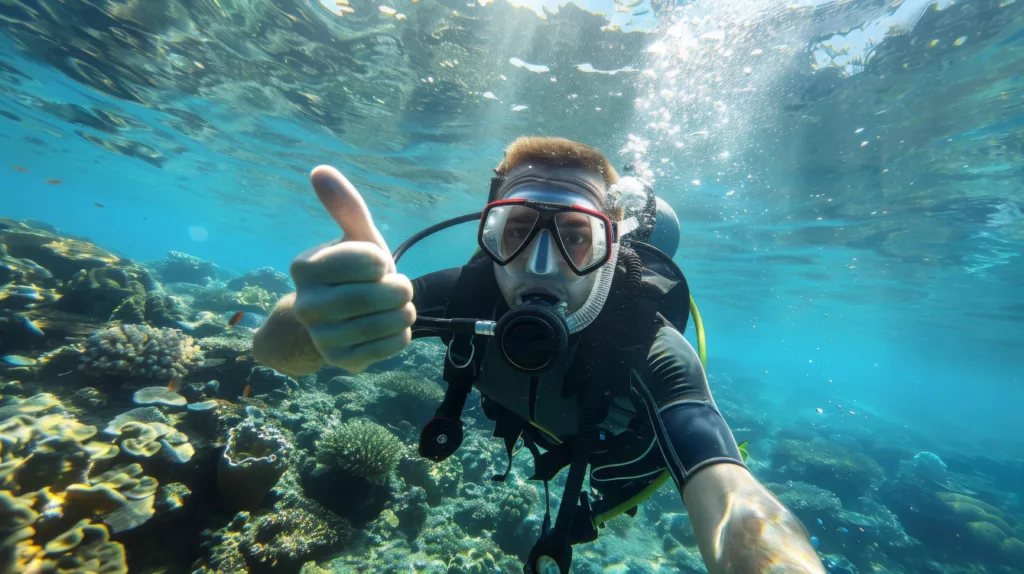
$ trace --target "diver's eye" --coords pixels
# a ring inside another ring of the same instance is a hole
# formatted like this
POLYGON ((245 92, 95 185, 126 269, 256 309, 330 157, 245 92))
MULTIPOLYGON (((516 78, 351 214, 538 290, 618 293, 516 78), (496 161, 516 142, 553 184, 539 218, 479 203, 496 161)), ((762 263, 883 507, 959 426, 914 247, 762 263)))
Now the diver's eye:
POLYGON ((523 239, 529 234, 530 228, 524 227, 512 227, 506 231, 506 235, 510 238, 519 239, 523 239))
POLYGON ((575 246, 582 245, 588 241, 588 238, 582 234, 564 234, 562 238, 563 243, 568 246, 575 246))

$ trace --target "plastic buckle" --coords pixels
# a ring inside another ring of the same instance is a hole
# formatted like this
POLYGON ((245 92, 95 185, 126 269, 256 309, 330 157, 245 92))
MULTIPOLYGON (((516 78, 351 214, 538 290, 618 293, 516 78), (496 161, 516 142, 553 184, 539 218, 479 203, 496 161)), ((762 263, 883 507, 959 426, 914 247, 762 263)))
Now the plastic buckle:
POLYGON ((475 346, 473 341, 473 337, 470 337, 470 346, 471 352, 469 358, 461 365, 455 362, 452 356, 451 347, 455 340, 453 336, 448 345, 447 354, 446 352, 447 359, 455 368, 460 369, 466 368, 472 363, 475 353, 475 346))

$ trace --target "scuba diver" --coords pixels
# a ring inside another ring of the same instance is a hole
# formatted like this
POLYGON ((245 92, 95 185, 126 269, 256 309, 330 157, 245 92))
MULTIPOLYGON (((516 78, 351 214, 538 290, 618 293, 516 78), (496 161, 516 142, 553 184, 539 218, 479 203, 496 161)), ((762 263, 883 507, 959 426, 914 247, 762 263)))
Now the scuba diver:
POLYGON ((621 177, 600 152, 588 146, 561 138, 523 137, 512 143, 495 169, 485 209, 426 229, 391 253, 357 190, 340 172, 326 165, 314 168, 310 179, 322 204, 344 232, 343 238, 301 253, 290 266, 297 292, 282 298, 254 338, 253 355, 261 363, 289 375, 311 374, 326 363, 357 373, 404 350, 412 338, 439 337, 447 348, 443 374, 448 386, 434 417, 422 427, 418 454, 438 462, 455 453, 463 439, 462 411, 471 389, 479 389, 482 409, 509 454, 508 468, 492 480, 507 478, 516 448, 528 448, 534 456, 534 479, 547 483, 568 466, 568 474, 555 521, 546 511, 540 535, 524 566, 525 573, 569 573, 574 544, 596 540, 605 521, 624 512, 634 516, 639 505, 670 479, 682 497, 709 573, 824 573, 804 525, 745 468, 742 451, 713 400, 705 374, 703 330, 685 278, 671 258, 679 243, 679 225, 670 207, 654 195, 649 183, 633 176, 621 177), (411 281, 396 271, 396 261, 413 243, 440 229, 476 220, 479 249, 465 266, 430 273, 411 281), (700 354, 682 335, 692 314, 698 333, 700 354))

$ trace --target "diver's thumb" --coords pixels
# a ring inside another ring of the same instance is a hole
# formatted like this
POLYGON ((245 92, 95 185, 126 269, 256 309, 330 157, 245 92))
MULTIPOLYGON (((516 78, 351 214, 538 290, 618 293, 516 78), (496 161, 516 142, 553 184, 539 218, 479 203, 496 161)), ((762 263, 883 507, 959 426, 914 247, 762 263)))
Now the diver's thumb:
POLYGON ((343 241, 361 241, 373 243, 390 255, 390 251, 383 237, 374 224, 367 205, 355 187, 339 170, 327 165, 321 165, 313 169, 310 178, 317 195, 323 206, 344 232, 343 241))

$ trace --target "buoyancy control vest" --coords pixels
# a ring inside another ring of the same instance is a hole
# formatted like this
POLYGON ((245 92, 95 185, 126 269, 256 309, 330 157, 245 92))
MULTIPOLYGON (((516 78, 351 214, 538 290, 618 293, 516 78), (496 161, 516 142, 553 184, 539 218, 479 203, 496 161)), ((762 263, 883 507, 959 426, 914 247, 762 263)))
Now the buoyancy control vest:
MULTIPOLYGON (((649 449, 654 437, 632 414, 640 411, 638 394, 632 389, 631 371, 644 372, 650 345, 660 328, 669 324, 684 332, 693 306, 685 276, 667 255, 648 245, 635 242, 621 251, 608 302, 593 324, 570 337, 558 364, 533 375, 509 368, 493 338, 481 334, 443 333, 441 337, 447 348, 443 377, 448 384, 444 399, 420 435, 420 454, 437 462, 455 453, 464 436, 461 414, 470 391, 475 387, 481 392, 483 413, 496 424, 492 435, 503 440, 509 459, 505 472, 492 478, 503 482, 511 469, 513 452, 519 444, 534 455, 534 475, 529 479, 547 482, 568 465, 569 475, 558 516, 552 528, 549 510, 545 515, 543 532, 524 570, 536 572, 538 558, 547 557, 564 573, 568 572, 573 544, 596 540, 600 523, 623 511, 635 515, 636 505, 664 483, 668 476, 657 449, 649 449), (630 480, 600 480, 596 471, 623 461, 633 461, 633 466, 613 465, 621 470, 642 469, 630 480), (592 484, 601 483, 602 499, 593 503, 581 487, 589 464, 592 484)), ((498 320, 508 311, 495 279, 492 261, 479 252, 462 268, 445 312, 445 318, 471 317, 498 320)))

